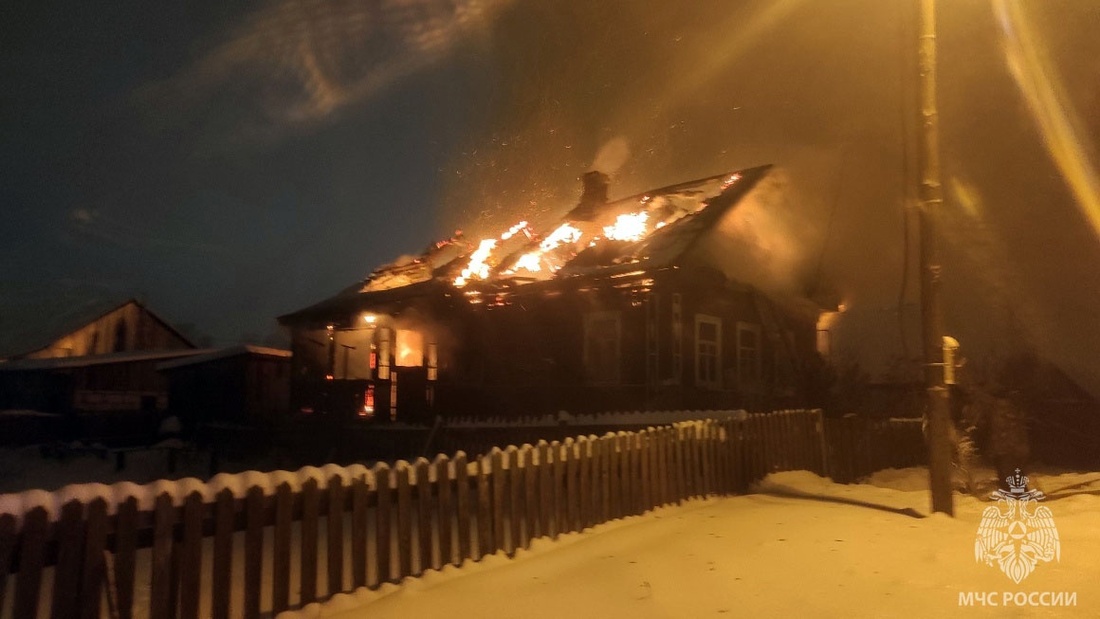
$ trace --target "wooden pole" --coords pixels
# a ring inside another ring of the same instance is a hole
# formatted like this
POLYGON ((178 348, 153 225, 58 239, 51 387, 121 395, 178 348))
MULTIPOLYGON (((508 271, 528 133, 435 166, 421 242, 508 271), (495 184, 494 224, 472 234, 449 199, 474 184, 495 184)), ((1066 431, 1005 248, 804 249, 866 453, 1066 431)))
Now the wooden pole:
POLYGON ((953 449, 950 430, 951 423, 949 393, 944 383, 942 311, 940 300, 940 289, 943 269, 938 256, 938 213, 942 204, 942 189, 940 180, 938 118, 936 94, 936 57, 935 0, 920 0, 919 52, 920 88, 920 112, 923 129, 919 152, 920 177, 919 198, 921 294, 922 322, 927 398, 929 461, 932 511, 953 515, 953 500, 951 486, 951 461, 953 449))

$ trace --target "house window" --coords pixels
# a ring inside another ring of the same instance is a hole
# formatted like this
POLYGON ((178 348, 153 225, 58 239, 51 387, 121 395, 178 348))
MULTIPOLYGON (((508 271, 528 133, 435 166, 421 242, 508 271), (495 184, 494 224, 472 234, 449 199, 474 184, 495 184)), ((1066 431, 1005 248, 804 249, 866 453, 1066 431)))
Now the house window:
POLYGON ((759 325, 741 322, 737 323, 737 355, 738 385, 742 388, 759 386, 761 377, 761 330, 759 325))
POLYGON ((652 396, 657 390, 659 383, 659 372, 660 368, 659 357, 660 352, 659 335, 659 298, 658 293, 647 293, 645 305, 646 313, 646 379, 647 393, 652 396))
POLYGON ((698 314, 695 317, 696 386, 711 389, 721 389, 721 318, 698 314))
POLYGON ((593 384, 618 384, 620 380, 621 326, 620 312, 615 311, 586 313, 584 325, 584 366, 589 382, 593 384))
POLYGON ((423 334, 413 330, 397 329, 396 336, 395 365, 402 367, 419 367, 424 365, 424 341, 423 334))
POLYGON ((363 380, 371 378, 370 356, 374 334, 374 329, 355 329, 339 330, 335 332, 336 353, 334 375, 335 379, 356 380, 363 380))
POLYGON ((672 293, 671 298, 672 332, 671 339, 672 365, 672 378, 674 384, 680 384, 682 377, 683 360, 682 347, 683 334, 682 311, 682 296, 678 293, 672 293))

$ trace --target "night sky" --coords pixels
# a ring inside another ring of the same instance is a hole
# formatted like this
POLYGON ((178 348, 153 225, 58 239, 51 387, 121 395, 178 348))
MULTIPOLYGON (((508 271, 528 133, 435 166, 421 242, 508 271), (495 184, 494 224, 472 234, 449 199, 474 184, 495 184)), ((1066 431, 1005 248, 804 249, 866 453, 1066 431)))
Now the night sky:
MULTIPOLYGON (((105 297, 141 296, 157 311, 218 343, 265 339, 276 330, 275 317, 332 295, 380 265, 463 228, 469 235, 561 214, 576 201, 579 174, 595 164, 612 174, 612 197, 761 163, 776 163, 786 197, 771 219, 758 222, 763 241, 796 248, 788 262, 792 281, 828 281, 853 306, 896 306, 902 265, 903 206, 914 165, 904 146, 915 116, 904 95, 911 94, 914 37, 902 0, 785 0, 675 3, 646 0, 519 2, 508 0, 275 0, 268 2, 151 3, 117 0, 110 2, 22 3, 0 9, 1 162, 0 294, 53 295, 76 289, 105 297)), ((1096 180, 1100 123, 1100 7, 1085 0, 946 0, 940 3, 940 109, 942 125, 947 328, 967 345, 994 349, 1007 339, 1026 339, 1081 380, 1100 385, 1095 352, 1100 348, 1100 197, 1096 180)))

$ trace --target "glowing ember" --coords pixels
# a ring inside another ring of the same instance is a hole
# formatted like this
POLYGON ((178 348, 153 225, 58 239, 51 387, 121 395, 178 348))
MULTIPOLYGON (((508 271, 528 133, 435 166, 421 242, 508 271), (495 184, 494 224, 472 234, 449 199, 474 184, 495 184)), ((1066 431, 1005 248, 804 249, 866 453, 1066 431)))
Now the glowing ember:
POLYGON ((497 243, 496 239, 485 239, 480 242, 478 249, 471 254, 468 266, 462 270, 461 275, 454 280, 455 287, 462 287, 466 285, 470 279, 486 279, 489 274, 489 266, 486 262, 497 243))
POLYGON ((528 225, 528 221, 521 221, 513 226, 507 231, 500 236, 501 240, 508 240, 520 231, 526 229, 528 225))
POLYGON ((722 189, 724 190, 739 180, 741 176, 738 172, 730 176, 724 181, 722 185, 722 189))
POLYGON ((637 213, 619 215, 613 225, 604 227, 603 229, 605 237, 611 240, 628 241, 637 241, 644 237, 646 233, 646 224, 648 217, 648 213, 644 211, 637 213))

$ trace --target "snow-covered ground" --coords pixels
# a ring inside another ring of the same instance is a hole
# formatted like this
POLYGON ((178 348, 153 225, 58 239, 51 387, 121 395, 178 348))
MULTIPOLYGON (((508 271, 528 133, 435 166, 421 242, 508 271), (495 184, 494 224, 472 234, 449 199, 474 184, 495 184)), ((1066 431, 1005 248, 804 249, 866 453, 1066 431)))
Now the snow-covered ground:
POLYGON ((1100 616, 1100 473, 1033 475, 1033 483, 1050 496, 1044 503, 1051 509, 1061 537, 1061 561, 1041 564, 1017 586, 998 569, 975 561, 974 542, 982 511, 990 502, 956 494, 956 518, 928 514, 927 473, 922 468, 879 472, 864 484, 844 486, 802 471, 771 475, 758 488, 759 494, 691 502, 600 526, 588 532, 564 536, 558 541, 540 540, 513 559, 496 556, 373 591, 361 590, 286 616, 339 618, 476 617, 789 617, 1100 616), (1075 594, 1075 607, 1031 607, 1057 599, 1043 592, 1075 594), (995 605, 960 606, 960 596, 978 592, 995 605))

